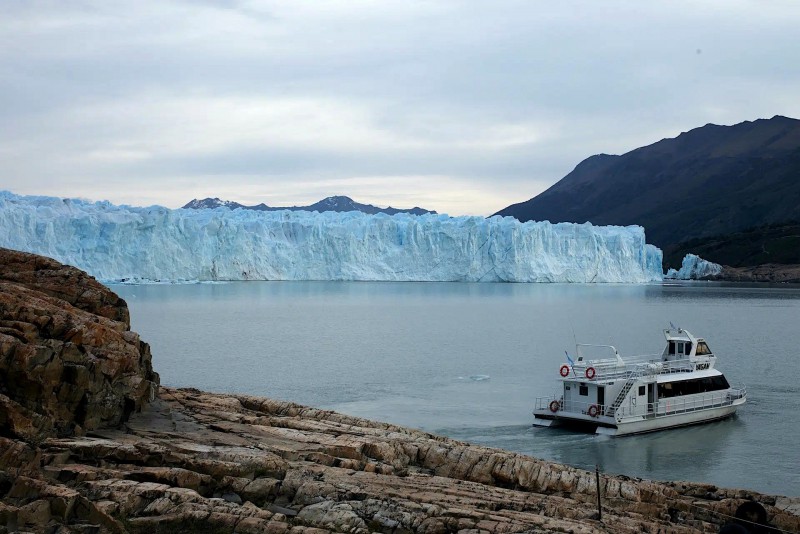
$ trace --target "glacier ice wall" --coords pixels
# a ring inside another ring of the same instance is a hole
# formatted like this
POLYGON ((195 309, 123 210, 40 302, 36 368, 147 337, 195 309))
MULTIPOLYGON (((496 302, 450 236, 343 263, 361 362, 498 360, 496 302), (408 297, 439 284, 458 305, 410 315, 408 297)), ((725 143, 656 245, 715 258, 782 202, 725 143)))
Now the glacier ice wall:
POLYGON ((694 254, 687 254, 682 261, 682 265, 680 270, 670 269, 664 277, 668 279, 689 280, 697 280, 716 276, 722 273, 722 266, 718 264, 705 260, 694 254))
POLYGON ((110 203, 48 197, 19 196, 0 191, 0 246, 45 255, 78 267, 103 280, 165 281, 198 280, 327 280, 571 282, 616 282, 639 283, 661 280, 662 251, 646 242, 643 228, 637 226, 619 227, 584 224, 537 222, 522 223, 510 217, 449 217, 445 215, 369 215, 358 212, 264 212, 226 209, 196 210, 119 206, 110 203))

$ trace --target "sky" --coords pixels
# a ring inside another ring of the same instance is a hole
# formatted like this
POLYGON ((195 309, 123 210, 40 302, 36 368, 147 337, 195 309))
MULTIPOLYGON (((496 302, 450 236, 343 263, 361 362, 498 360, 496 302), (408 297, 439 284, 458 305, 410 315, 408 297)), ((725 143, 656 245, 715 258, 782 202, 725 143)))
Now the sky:
POLYGON ((488 215, 541 193, 594 153, 620 154, 708 123, 731 124, 778 115, 800 118, 800 3, 794 0, 614 1, 333 1, 3 0, 0 4, 0 189, 15 193, 108 200, 116 204, 180 206, 194 198, 217 197, 247 204, 306 205, 331 195, 347 195, 362 203, 403 208, 418 206, 453 215, 488 215))

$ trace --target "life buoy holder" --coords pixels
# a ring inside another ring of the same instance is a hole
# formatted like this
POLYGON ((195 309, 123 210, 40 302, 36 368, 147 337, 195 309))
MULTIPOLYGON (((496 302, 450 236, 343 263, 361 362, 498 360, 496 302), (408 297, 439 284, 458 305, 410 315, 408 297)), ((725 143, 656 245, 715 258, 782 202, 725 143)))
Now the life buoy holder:
POLYGON ((549 408, 551 412, 555 413, 559 410, 560 406, 560 405, 559 401, 555 400, 554 400, 550 402, 549 408))
POLYGON ((560 375, 563 377, 567 377, 569 374, 570 370, 569 366, 565 365, 562 365, 560 369, 560 375))
POLYGON ((599 408, 598 406, 593 404, 589 407, 588 412, 587 412, 590 417, 597 417, 599 413, 599 408))
POLYGON ((591 380, 592 379, 596 376, 596 372, 594 368, 592 367, 587 367, 585 371, 585 375, 587 379, 591 380))

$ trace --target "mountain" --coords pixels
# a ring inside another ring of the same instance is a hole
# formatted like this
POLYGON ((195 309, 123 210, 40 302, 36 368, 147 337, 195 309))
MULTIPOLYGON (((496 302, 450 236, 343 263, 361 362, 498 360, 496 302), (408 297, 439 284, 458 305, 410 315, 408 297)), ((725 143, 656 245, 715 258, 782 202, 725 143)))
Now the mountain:
POLYGON ((224 201, 216 198, 194 199, 182 207, 184 209, 213 209, 221 207, 225 207, 231 209, 243 208, 246 209, 256 209, 255 207, 251 208, 239 203, 231 201, 224 201))
MULTIPOLYGON (((587 158, 566 176, 546 191, 527 201, 507 207, 496 214, 515 217, 521 221, 582 222, 588 221, 598 225, 640 225, 645 228, 648 241, 665 250, 665 259, 683 257, 687 241, 720 237, 750 231, 750 237, 770 234, 758 228, 790 226, 800 220, 800 121, 782 116, 727 126, 709 124, 618 156, 602 154, 587 158)), ((744 264, 755 259, 753 255, 726 255, 727 261, 744 264)), ((790 254, 782 254, 782 260, 800 264, 800 247, 790 254)), ((714 251, 709 248, 704 258, 717 262, 714 251)), ((764 242, 764 248, 786 248, 764 242)), ((735 244, 732 249, 738 250, 742 244, 735 244)))
POLYGON ((382 208, 367 204, 361 204, 346 196, 331 196, 308 206, 270 207, 263 203, 252 206, 247 206, 236 202, 219 200, 219 198, 194 199, 182 207, 186 209, 212 209, 222 207, 233 209, 240 208, 261 211, 279 211, 283 210, 298 211, 316 211, 321 212, 330 211, 341 212, 358 211, 369 214, 384 213, 390 215, 401 213, 408 213, 413 215, 436 214, 436 212, 417 207, 409 209, 382 208))

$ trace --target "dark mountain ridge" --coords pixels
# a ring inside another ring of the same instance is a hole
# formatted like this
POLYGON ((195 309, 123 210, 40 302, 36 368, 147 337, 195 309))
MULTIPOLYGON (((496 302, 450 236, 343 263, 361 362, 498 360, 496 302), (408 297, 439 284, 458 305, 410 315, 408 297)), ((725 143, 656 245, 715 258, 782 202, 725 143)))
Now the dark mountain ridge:
MULTIPOLYGON (((649 241, 663 249, 678 250, 684 242, 752 230, 765 226, 787 224, 800 219, 800 121, 781 116, 728 126, 707 125, 629 152, 620 156, 603 154, 592 156, 583 161, 568 175, 537 197, 499 211, 498 215, 513 216, 522 221, 533 220, 623 225, 636 224, 644 226, 649 241)), ((782 257, 800 264, 800 251, 782 257)))
POLYGON ((194 199, 185 205, 182 209, 213 209, 221 207, 232 209, 238 208, 261 211, 279 211, 283 210, 298 211, 315 211, 320 212, 331 211, 340 212, 359 211, 369 214, 384 213, 390 215, 401 213, 407 213, 415 215, 421 215, 429 213, 433 214, 437 212, 417 207, 409 209, 399 209, 391 207, 383 208, 368 204, 361 204, 346 196, 331 196, 308 206, 270 207, 263 203, 252 206, 248 206, 232 201, 224 201, 217 198, 194 199))

